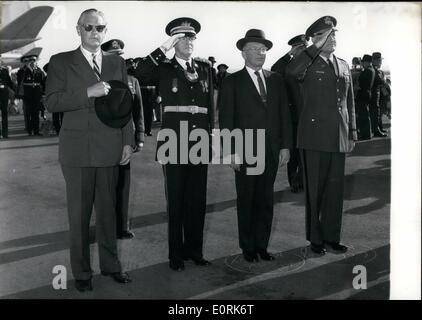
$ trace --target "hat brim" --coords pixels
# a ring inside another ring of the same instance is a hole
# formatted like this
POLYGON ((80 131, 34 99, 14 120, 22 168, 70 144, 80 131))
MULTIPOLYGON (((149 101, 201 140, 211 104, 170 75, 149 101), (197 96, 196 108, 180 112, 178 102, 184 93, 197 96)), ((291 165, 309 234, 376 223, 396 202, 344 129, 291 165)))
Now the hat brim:
POLYGON ((272 48, 273 44, 270 40, 259 38, 251 37, 247 37, 249 38, 243 38, 237 41, 236 45, 239 50, 242 51, 245 44, 249 42, 255 42, 264 44, 267 48, 267 50, 270 50, 272 48))
POLYGON ((95 98, 95 108, 96 114, 100 121, 106 125, 113 128, 122 128, 128 123, 131 118, 132 110, 132 95, 128 86, 124 83, 118 80, 111 80, 107 82, 111 88, 107 96, 95 98), (119 104, 117 108, 115 104, 119 104))

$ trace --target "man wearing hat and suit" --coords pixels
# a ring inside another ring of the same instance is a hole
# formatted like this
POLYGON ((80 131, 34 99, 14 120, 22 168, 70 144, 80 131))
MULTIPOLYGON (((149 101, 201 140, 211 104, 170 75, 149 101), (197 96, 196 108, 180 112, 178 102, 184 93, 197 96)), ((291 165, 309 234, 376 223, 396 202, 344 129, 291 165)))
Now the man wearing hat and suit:
MULTIPOLYGON (((300 108, 301 98, 299 85, 294 81, 285 82, 289 99, 289 106, 292 118, 293 134, 293 146, 290 150, 290 159, 287 165, 287 171, 289 184, 293 193, 296 193, 303 190, 303 167, 301 163, 299 150, 296 147, 296 137, 298 121, 298 109, 300 108)), ((286 76, 285 70, 288 64, 293 59, 307 47, 309 38, 308 38, 303 34, 296 36, 289 40, 288 45, 293 46, 287 54, 282 57, 272 66, 271 70, 280 74, 285 78, 286 76)))
POLYGON ((228 67, 229 68, 226 64, 222 63, 224 64, 219 64, 217 67, 217 73, 216 77, 217 81, 217 86, 216 84, 217 89, 220 89, 223 79, 229 75, 229 74, 227 71, 228 67))
MULTIPOLYGON (((224 79, 221 87, 218 104, 220 130, 226 129, 230 130, 239 129, 244 133, 246 129, 265 129, 265 154, 256 156, 265 156, 265 168, 261 174, 249 175, 247 171, 248 165, 240 160, 245 158, 243 154, 236 154, 232 147, 231 154, 223 155, 232 157, 230 166, 234 169, 237 198, 237 207, 239 242, 245 260, 249 262, 258 261, 258 256, 263 260, 275 260, 274 256, 267 251, 271 230, 273 215, 273 189, 278 167, 286 164, 289 159, 289 148, 293 147, 291 118, 285 86, 282 76, 262 68, 266 58, 266 51, 272 48, 272 42, 266 39, 263 30, 251 29, 246 32, 245 37, 239 40, 236 45, 245 61, 245 67, 241 70, 230 75, 224 79)), ((253 149, 256 155, 257 144, 255 135, 253 149)))
POLYGON ((372 67, 372 56, 365 54, 362 59, 362 63, 363 69, 360 74, 358 79, 359 83, 359 89, 356 96, 357 127, 359 135, 359 140, 367 140, 371 139, 371 122, 369 110, 369 105, 371 100, 373 83, 374 83, 375 73, 372 67))
MULTIPOLYGON (((116 222, 116 233, 118 239, 132 239, 135 235, 129 228, 129 207, 130 189, 131 171, 130 162, 124 165, 119 165, 119 174, 117 183, 116 222)), ((135 150, 139 151, 139 146, 144 140, 144 130, 142 110, 142 105, 140 101, 140 90, 138 80, 132 75, 128 75, 127 82, 132 94, 132 117, 135 129, 135 150)), ((124 43, 121 39, 112 39, 100 45, 105 54, 116 55, 123 55, 124 43)))
POLYGON ((18 84, 23 87, 23 94, 24 112, 25 112, 27 121, 26 125, 29 136, 34 135, 40 136, 39 129, 39 114, 43 107, 42 100, 45 84, 45 73, 37 66, 36 61, 38 57, 37 55, 31 55, 29 56, 22 56, 21 61, 25 63, 25 66, 19 70, 17 75, 18 79, 18 84))
MULTIPOLYGON (((186 154, 181 154, 180 143, 187 143, 179 139, 179 133, 183 125, 187 125, 188 134, 196 128, 205 130, 209 132, 214 128, 212 67, 209 61, 205 59, 192 59, 196 37, 201 27, 198 21, 187 17, 183 17, 171 21, 166 27, 166 32, 170 37, 163 45, 152 52, 147 59, 140 61, 136 69, 136 74, 142 85, 153 85, 157 87, 162 99, 163 110, 161 130, 158 135, 157 152, 157 160, 163 164, 167 202, 168 224, 169 265, 172 270, 179 271, 184 270, 184 260, 192 260, 196 265, 205 266, 211 264, 203 256, 203 232, 206 204, 207 178, 207 164, 194 164, 189 160, 181 162, 181 157, 186 154), (161 139, 162 129, 171 129, 177 134, 177 163, 161 161, 159 153, 160 148, 165 142, 161 139), (174 47, 176 55, 170 60, 166 59, 166 53, 174 47)), ((189 142, 189 149, 194 142, 189 142)))
POLYGON ((0 138, 8 138, 8 117, 9 95, 9 90, 15 91, 16 89, 14 84, 11 79, 8 69, 2 66, 2 61, 0 56, 0 101, 1 121, 0 138))
POLYGON ((70 250, 71 265, 76 287, 80 292, 92 290, 92 271, 90 263, 89 224, 94 205, 96 214, 96 239, 98 244, 101 274, 110 277, 118 283, 130 283, 129 274, 123 273, 117 252, 116 227, 116 186, 119 164, 127 164, 130 160, 134 142, 130 95, 127 85, 127 75, 124 59, 114 55, 104 55, 100 48, 106 32, 106 21, 103 13, 95 9, 88 9, 81 13, 76 28, 77 32, 81 39, 81 46, 75 50, 54 55, 50 58, 46 90, 47 109, 51 112, 65 112, 59 140, 59 159, 66 184, 67 203, 69 220, 70 250))
POLYGON ((311 251, 321 255, 325 254, 327 248, 336 252, 345 252, 348 248, 340 243, 343 200, 345 157, 346 152, 351 152, 357 139, 352 81, 350 70, 347 62, 337 57, 333 54, 336 48, 335 27, 337 23, 336 18, 329 16, 325 16, 314 22, 306 31, 306 35, 312 38, 313 44, 291 61, 287 68, 288 79, 293 79, 300 84, 303 97, 303 106, 299 113, 297 144, 302 153, 302 162, 304 167, 306 212, 306 239, 311 242, 311 251))
POLYGON ((385 79, 384 72, 380 69, 382 64, 382 56, 380 52, 374 52, 372 55, 372 64, 375 72, 375 76, 374 81, 372 88, 372 94, 370 104, 370 109, 371 125, 372 131, 375 137, 385 137, 387 136, 383 128, 382 119, 382 115, 380 107, 381 88, 385 85, 385 79))

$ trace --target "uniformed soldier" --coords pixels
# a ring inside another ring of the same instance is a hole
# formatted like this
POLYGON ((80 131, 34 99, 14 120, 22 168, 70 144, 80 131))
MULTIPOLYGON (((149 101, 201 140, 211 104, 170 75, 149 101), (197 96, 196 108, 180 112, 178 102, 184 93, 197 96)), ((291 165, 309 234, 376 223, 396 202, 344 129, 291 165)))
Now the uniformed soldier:
MULTIPOLYGON (((116 235, 117 239, 131 239, 135 237, 135 234, 130 230, 129 211, 130 188, 131 170, 130 161, 126 165, 119 165, 119 171, 117 183, 116 198, 116 235)), ((132 117, 135 129, 135 144, 137 145, 132 146, 135 150, 139 151, 139 145, 143 139, 143 116, 141 115, 142 109, 142 102, 139 102, 140 94, 139 84, 136 78, 133 76, 128 75, 128 86, 132 94, 133 99, 132 112, 132 117), (140 128, 142 127, 142 139, 141 137, 140 128), (140 123, 142 119, 142 125, 140 123)), ((101 45, 101 49, 107 54, 118 55, 123 55, 124 43, 121 39, 111 39, 101 45)))
POLYGON ((18 83, 23 86, 23 91, 24 111, 26 115, 27 123, 26 127, 29 135, 35 135, 40 136, 39 129, 39 113, 43 107, 42 100, 42 96, 44 92, 45 83, 46 77, 43 71, 37 66, 36 61, 38 57, 37 55, 23 56, 20 60, 27 64, 18 71, 18 83))
MULTIPOLYGON (((139 62, 135 73, 143 85, 156 85, 162 98, 163 110, 161 129, 173 129, 177 136, 177 163, 163 164, 167 202, 168 222, 169 267, 176 271, 184 271, 184 260, 192 259, 196 265, 204 266, 211 264, 203 256, 203 232, 206 203, 207 173, 207 164, 192 164, 189 160, 187 164, 181 164, 180 145, 180 138, 179 134, 182 122, 187 123, 189 133, 196 128, 206 129, 210 134, 214 126, 213 115, 213 89, 211 63, 205 59, 192 58, 196 36, 201 29, 199 22, 191 18, 183 17, 171 21, 166 27, 166 32, 170 37, 163 45, 152 52, 147 59, 139 62), (165 54, 174 47, 175 55, 171 60, 167 60, 165 54)), ((166 142, 158 140, 157 150, 166 142)))
MULTIPOLYGON (((298 123, 298 109, 301 108, 301 98, 299 84, 295 81, 288 81, 286 87, 289 100, 289 105, 294 135, 294 148, 290 149, 290 159, 287 165, 287 171, 289 184, 293 193, 300 192, 303 188, 303 167, 301 163, 299 150, 296 147, 296 135, 298 123)), ((272 66, 271 70, 280 74, 285 78, 286 76, 286 68, 288 64, 304 50, 307 48, 309 38, 302 34, 294 37, 287 42, 291 46, 291 50, 282 57, 272 66)))
POLYGON ((345 157, 345 152, 351 152, 357 139, 353 93, 351 73, 347 62, 337 57, 333 54, 336 48, 335 27, 337 23, 336 18, 329 16, 325 16, 314 22, 306 31, 306 35, 311 37, 313 44, 289 63, 286 71, 288 75, 287 79, 294 79, 300 84, 303 97, 303 107, 299 114, 297 145, 301 149, 304 172, 306 212, 306 232, 307 240, 311 242, 311 250, 316 253, 322 255, 326 253, 326 247, 336 252, 345 252, 348 248, 340 243, 343 200, 345 157))
POLYGON ((369 105, 371 100, 373 83, 374 83, 375 72, 372 66, 372 56, 365 54, 362 59, 363 70, 360 74, 358 79, 359 85, 359 89, 357 93, 356 100, 357 122, 357 127, 359 135, 359 140, 367 140, 371 139, 371 122, 369 110, 369 105))
POLYGON ((0 134, 0 138, 8 138, 8 114, 9 94, 9 90, 16 90, 15 86, 12 81, 8 69, 2 66, 2 61, 0 56, 0 105, 2 122, 1 127, 0 134))
POLYGON ((353 87, 355 102, 356 102, 357 93, 359 89, 359 77, 362 70, 362 63, 360 58, 358 57, 353 57, 352 61, 351 76, 352 74, 353 87))
POLYGON ((372 87, 372 93, 370 105, 371 127, 375 137, 385 137, 387 136, 384 129, 383 130, 382 116, 380 108, 380 103, 381 89, 385 84, 385 79, 384 72, 380 69, 382 64, 382 57, 380 52, 374 52, 372 55, 372 64, 374 68, 375 74, 374 83, 372 87))
POLYGON ((224 78, 228 76, 230 73, 227 72, 228 68, 229 68, 226 64, 222 63, 224 64, 219 64, 217 67, 217 73, 216 77, 217 81, 217 86, 216 84, 217 89, 220 89, 221 87, 222 82, 224 78))

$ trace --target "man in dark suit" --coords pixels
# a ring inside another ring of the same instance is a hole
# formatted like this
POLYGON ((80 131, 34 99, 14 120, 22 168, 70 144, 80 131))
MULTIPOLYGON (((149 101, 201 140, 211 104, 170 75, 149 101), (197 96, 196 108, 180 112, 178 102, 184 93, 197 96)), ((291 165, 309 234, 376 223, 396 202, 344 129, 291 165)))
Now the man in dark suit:
MULTIPOLYGON (((185 161, 180 160, 190 150, 181 153, 180 143, 188 143, 180 138, 179 133, 183 124, 187 125, 188 135, 196 128, 205 130, 210 133, 213 128, 213 87, 211 66, 209 61, 205 59, 192 59, 196 36, 200 29, 200 23, 191 18, 179 18, 170 22, 166 28, 166 32, 170 37, 162 46, 151 53, 147 59, 140 61, 135 71, 136 76, 143 85, 156 85, 162 98, 163 110, 161 130, 158 135, 157 152, 157 160, 163 164, 167 202, 168 224, 169 265, 172 270, 179 271, 184 270, 184 260, 193 260, 196 265, 205 266, 211 264, 203 256, 203 232, 206 204, 207 172, 207 164, 203 163, 195 164, 189 160, 185 161), (160 147, 167 143, 160 138, 160 133, 172 130, 177 134, 177 161, 173 162, 162 161, 159 154, 160 147), (175 56, 170 60, 166 59, 165 53, 175 47, 175 56)), ((189 149, 193 143, 189 141, 189 149)))
MULTIPOLYGON (((258 256, 264 260, 273 260, 274 256, 267 252, 273 216, 273 188, 277 171, 279 165, 285 165, 289 159, 289 150, 293 145, 291 119, 288 103, 288 97, 282 77, 278 74, 262 69, 266 57, 266 53, 272 46, 272 42, 266 39, 263 30, 251 29, 237 43, 237 48, 242 51, 242 55, 245 61, 245 66, 242 70, 230 75, 223 80, 218 102, 220 114, 219 118, 220 130, 226 129, 230 130, 239 129, 244 133, 246 129, 254 129, 255 133, 257 129, 265 129, 265 152, 256 156, 265 158, 265 167, 262 173, 255 175, 248 175, 247 169, 251 165, 241 161, 243 155, 231 150, 231 165, 235 172, 235 178, 237 197, 237 206, 239 241, 245 260, 249 262, 258 261, 258 256)), ((254 134, 253 151, 257 150, 257 134, 254 134)))
POLYGON ((117 80, 127 83, 127 75, 124 59, 114 55, 104 55, 100 49, 106 30, 106 23, 103 13, 94 9, 88 9, 81 14, 76 28, 82 44, 75 50, 58 54, 51 57, 49 64, 46 95, 47 108, 51 112, 65 112, 59 140, 59 158, 66 183, 67 202, 70 231, 70 253, 72 270, 75 280, 75 286, 80 291, 92 290, 89 242, 89 225, 93 205, 96 212, 96 239, 98 243, 101 273, 106 276, 111 276, 116 282, 123 283, 131 282, 128 274, 122 272, 117 252, 116 227, 116 183, 119 163, 123 165, 129 162, 134 142, 133 125, 130 120, 123 128, 111 128, 100 121, 94 107, 95 99, 109 94, 110 86, 106 81, 117 80))
POLYGON ((304 166, 306 210, 306 232, 307 240, 311 242, 311 248, 313 252, 323 255, 326 251, 325 246, 337 252, 345 252, 348 248, 340 243, 343 200, 345 157, 345 152, 351 152, 357 139, 352 81, 350 70, 347 62, 336 57, 333 53, 336 47, 335 28, 337 22, 334 17, 326 16, 314 22, 306 31, 306 36, 311 36, 313 44, 287 65, 288 79, 293 79, 300 84, 304 103, 299 115, 297 139, 297 146, 302 150, 302 162, 304 166))
POLYGON ((0 138, 8 138, 8 112, 10 89, 13 93, 16 89, 15 86, 11 79, 8 69, 2 66, 2 61, 0 56, 0 105, 1 119, 0 138))
POLYGON ((369 110, 369 106, 371 99, 373 83, 374 83, 375 73, 372 67, 372 56, 365 54, 362 59, 363 70, 361 72, 358 79, 359 85, 359 89, 356 96, 357 127, 358 131, 358 136, 360 140, 367 140, 371 139, 371 122, 369 110))
MULTIPOLYGON (((286 82, 286 86, 289 99, 289 107, 292 118, 293 134, 293 146, 290 150, 290 158, 287 167, 287 171, 289 184, 293 193, 300 192, 303 188, 303 167, 301 163, 299 150, 296 147, 296 136, 298 121, 298 109, 300 109, 301 100, 300 89, 299 85, 295 81, 286 82)), ((292 46, 291 50, 277 61, 272 67, 271 70, 280 74, 285 78, 287 73, 285 71, 288 63, 303 51, 307 47, 309 38, 302 34, 292 38, 288 41, 288 45, 292 46)))

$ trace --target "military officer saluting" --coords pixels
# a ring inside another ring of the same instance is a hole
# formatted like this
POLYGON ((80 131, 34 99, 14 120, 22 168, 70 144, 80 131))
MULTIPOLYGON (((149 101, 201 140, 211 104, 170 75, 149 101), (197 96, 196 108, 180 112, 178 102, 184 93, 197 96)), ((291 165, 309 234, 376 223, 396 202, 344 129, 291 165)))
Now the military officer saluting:
MULTIPOLYGON (((201 27, 198 21, 191 18, 183 17, 171 21, 166 27, 165 31, 170 37, 163 45, 151 53, 147 59, 140 61, 136 69, 135 74, 143 85, 156 85, 162 98, 163 112, 161 129, 172 129, 177 135, 177 162, 163 164, 167 202, 168 220, 168 237, 170 268, 176 271, 184 271, 184 260, 193 260, 196 265, 210 265, 208 261, 203 258, 202 250, 203 242, 203 232, 206 204, 207 172, 207 164, 192 164, 189 159, 188 164, 181 163, 180 159, 188 151, 181 151, 179 134, 182 124, 187 126, 189 133, 196 128, 204 129, 211 133, 214 124, 213 117, 213 88, 211 64, 207 59, 193 59, 192 56, 196 37, 201 27), (170 60, 166 59, 166 52, 175 48, 175 56, 170 60)), ((160 140, 160 131, 157 151, 165 142, 160 140)), ((162 162, 159 158, 157 153, 158 162, 162 162)))
POLYGON ((27 125, 28 135, 41 135, 39 132, 39 113, 43 107, 42 102, 42 96, 44 91, 46 76, 42 70, 38 67, 36 62, 38 57, 37 55, 23 56, 21 60, 26 63, 25 68, 20 69, 18 73, 18 83, 23 83, 23 99, 28 122, 27 125))
POLYGON ((329 16, 325 16, 314 22, 306 31, 306 35, 311 37, 313 44, 289 63, 286 71, 288 75, 287 79, 294 79, 300 84, 303 97, 303 106, 299 116, 297 139, 298 148, 302 151, 302 162, 304 167, 306 211, 306 232, 307 240, 311 242, 311 250, 318 254, 325 254, 326 248, 338 252, 345 252, 348 248, 340 243, 343 200, 345 160, 345 153, 352 151, 357 138, 353 92, 351 73, 347 62, 337 57, 333 54, 336 48, 335 27, 337 23, 336 18, 329 16))

